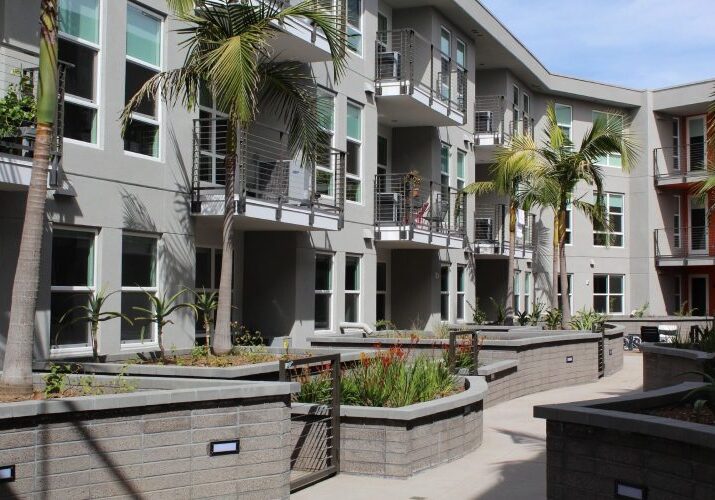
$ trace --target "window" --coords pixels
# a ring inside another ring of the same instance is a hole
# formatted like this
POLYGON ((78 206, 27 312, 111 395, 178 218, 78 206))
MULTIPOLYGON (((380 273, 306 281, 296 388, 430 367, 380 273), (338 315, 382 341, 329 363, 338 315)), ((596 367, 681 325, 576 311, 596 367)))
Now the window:
POLYGON ((492 111, 476 111, 475 121, 476 119, 475 128, 475 132, 478 134, 486 134, 494 132, 494 124, 493 115, 492 111))
POLYGON ((457 38, 456 41, 456 62, 462 69, 466 69, 466 47, 465 43, 461 40, 457 38))
POLYGON ((622 314, 624 309, 624 275, 596 274, 594 278, 593 308, 596 312, 608 314, 622 314))
POLYGON ((682 281, 680 276, 673 276, 673 307, 672 311, 673 313, 681 311, 683 307, 682 294, 682 281))
POLYGON ((603 193, 603 204, 605 208, 610 227, 604 227, 598 223, 594 223, 594 227, 593 242, 594 246, 603 246, 624 247, 624 195, 612 193, 603 193))
POLYGON ((52 237, 51 296, 51 311, 50 344, 52 348, 87 347, 91 345, 89 324, 82 321, 72 324, 74 318, 83 315, 81 311, 75 311, 66 317, 64 325, 60 325, 59 320, 71 309, 78 306, 86 306, 95 291, 95 267, 94 250, 95 232, 85 231, 54 229, 52 237))
POLYGON ((524 311, 531 312, 532 308, 531 294, 532 284, 532 273, 526 270, 524 278, 524 311))
POLYGON ((355 104, 349 102, 347 106, 347 133, 346 168, 346 199, 355 202, 361 202, 361 145, 362 123, 361 118, 362 108, 355 104))
POLYGON ((362 0, 347 0, 347 46, 350 50, 359 55, 362 55, 362 0))
POLYGON ((450 155, 450 146, 442 142, 440 154, 440 171, 441 193, 442 199, 449 200, 450 173, 449 157, 450 155))
POLYGON ((572 239, 573 217, 573 208, 571 200, 569 200, 566 207, 565 230, 565 244, 570 245, 572 244, 572 239))
POLYGON ((122 240, 121 285, 121 312, 128 317, 133 319, 133 325, 123 321, 121 332, 121 343, 128 344, 156 342, 156 334, 155 325, 145 320, 135 320, 136 316, 144 316, 144 314, 137 311, 133 307, 151 309, 152 305, 145 292, 157 294, 157 279, 156 275, 157 263, 157 237, 124 234, 122 240))
POLYGON ((386 177, 388 170, 388 158, 389 154, 388 139, 378 135, 377 142, 377 174, 378 174, 376 187, 378 193, 383 193, 387 191, 387 177, 386 177))
POLYGON ((386 52, 388 50, 389 22, 387 17, 383 14, 378 12, 377 21, 378 25, 377 40, 377 49, 378 53, 386 52))
POLYGON ((466 267, 463 265, 458 265, 457 268, 457 320, 465 320, 466 289, 466 267))
POLYGON ((66 70, 64 120, 64 137, 88 143, 97 143, 98 84, 100 40, 99 27, 99 0, 62 0, 59 9, 58 57, 62 61, 71 64, 66 70))
POLYGON ((522 95, 522 132, 525 134, 531 134, 530 125, 530 97, 524 92, 522 95))
POLYGON ((457 84, 457 102, 461 109, 465 107, 467 78, 466 77, 466 46, 464 42, 457 38, 456 41, 456 55, 457 71, 456 75, 458 79, 457 84))
POLYGON ((673 228, 673 242, 674 248, 681 248, 681 218, 680 214, 681 206, 681 199, 679 195, 675 195, 674 198, 673 228))
POLYGON ((333 280, 332 276, 333 256, 329 254, 322 254, 318 253, 316 257, 315 282, 315 305, 314 318, 316 330, 330 330, 332 322, 332 300, 333 280))
POLYGON ((466 173, 465 165, 466 163, 466 152, 461 150, 457 150, 457 187, 460 191, 465 185, 466 173))
POLYGON ((520 91, 518 87, 514 85, 513 87, 512 102, 512 117, 513 121, 512 128, 512 132, 516 134, 520 131, 519 124, 521 120, 520 109, 520 91))
POLYGON ((360 319, 360 289, 361 285, 360 274, 360 256, 347 255, 345 263, 345 313, 344 318, 346 322, 358 322, 360 319))
POLYGON ((565 137, 572 141, 572 106, 556 103, 555 106, 555 112, 556 116, 557 124, 562 131, 565 137))
MULTIPOLYGON (((129 3, 127 9, 125 104, 130 100, 146 81, 161 71, 162 35, 162 20, 146 10, 129 3)), ((132 115, 125 134, 124 147, 126 151, 159 158, 159 111, 158 100, 156 95, 154 99, 146 99, 139 103, 132 115)))
MULTIPOLYGON (((567 289, 569 305, 570 310, 573 311, 573 274, 567 274, 567 289)), ((561 309, 561 304, 562 288, 560 278, 557 281, 557 287, 559 303, 558 307, 561 309)))
POLYGON ((319 156, 319 159, 316 165, 316 192, 323 196, 330 197, 334 197, 335 185, 335 166, 330 151, 333 146, 334 134, 334 94, 321 88, 318 88, 317 102, 322 143, 324 149, 319 156))
POLYGON ((439 98, 444 101, 449 101, 450 97, 451 59, 451 34, 446 28, 442 27, 440 34, 440 50, 441 54, 440 58, 441 62, 440 72, 438 76, 439 86, 439 98))
POLYGON ((515 269, 513 277, 513 309, 514 313, 520 312, 522 307, 521 300, 521 287, 520 289, 521 281, 521 271, 515 269))
MULTIPOLYGON (((615 113, 610 113, 597 111, 593 111, 593 120, 594 122, 599 119, 604 120, 609 125, 616 126, 622 130, 624 125, 624 119, 622 115, 615 113)), ((616 153, 609 153, 597 159, 597 164, 607 166, 621 168, 622 164, 621 159, 621 155, 616 153)))
POLYGON ((449 321, 449 312, 450 276, 449 278, 450 270, 450 266, 445 264, 441 266, 440 273, 440 317, 442 321, 449 321))
POLYGON ((673 118, 672 123, 672 152, 673 170, 680 170, 680 122, 678 118, 673 118))
MULTIPOLYGON (((205 290, 207 293, 218 292, 220 279, 222 260, 222 250, 220 249, 197 247, 195 261, 195 290, 200 293, 205 290)), ((205 336, 203 317, 198 317, 196 323, 196 332, 197 336, 205 336)))
POLYGON ((388 319, 387 316, 387 264, 383 262, 378 262, 376 268, 376 321, 380 321, 388 319))
POLYGON ((227 131, 228 127, 227 114, 218 108, 216 101, 209 90, 205 85, 201 85, 199 97, 199 122, 195 125, 197 134, 199 138, 199 179, 203 182, 225 185, 225 159, 227 143, 227 131))

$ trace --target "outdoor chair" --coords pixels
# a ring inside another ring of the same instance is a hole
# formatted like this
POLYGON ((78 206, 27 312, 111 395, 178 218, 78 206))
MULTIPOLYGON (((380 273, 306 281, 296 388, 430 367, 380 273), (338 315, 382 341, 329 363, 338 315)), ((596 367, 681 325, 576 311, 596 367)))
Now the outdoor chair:
POLYGON ((641 326, 640 330, 641 334, 641 340, 644 342, 660 342, 660 334, 657 326, 641 326))

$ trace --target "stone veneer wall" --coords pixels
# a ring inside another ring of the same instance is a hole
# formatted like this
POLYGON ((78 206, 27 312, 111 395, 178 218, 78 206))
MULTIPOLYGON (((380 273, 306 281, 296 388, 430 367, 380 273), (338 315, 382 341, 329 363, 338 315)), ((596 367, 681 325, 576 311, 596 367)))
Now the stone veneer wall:
POLYGON ((609 376, 621 370, 623 366, 623 358, 624 354, 623 343, 624 329, 622 326, 611 329, 607 329, 603 335, 604 343, 604 376, 609 376))
POLYGON ((671 348, 664 344, 657 344, 645 343, 640 347, 643 354, 643 382, 644 390, 650 390, 673 385, 685 381, 702 381, 703 377, 695 372, 704 372, 707 367, 715 368, 715 354, 692 350, 671 348))
POLYGON ((227 397, 222 386, 208 389, 124 394, 5 404, 0 419, 0 465, 16 465, 16 481, 0 483, 0 498, 104 498, 118 496, 125 498, 163 498, 180 499, 218 497, 253 499, 289 498, 290 450, 288 444, 290 428, 289 394, 278 394, 236 399, 227 397), (231 455, 209 456, 209 443, 214 440, 240 439, 240 453, 231 455), (175 403, 153 404, 174 399, 175 403), (98 411, 87 410, 96 403, 98 411), (127 408, 122 407, 126 401, 133 401, 127 408))

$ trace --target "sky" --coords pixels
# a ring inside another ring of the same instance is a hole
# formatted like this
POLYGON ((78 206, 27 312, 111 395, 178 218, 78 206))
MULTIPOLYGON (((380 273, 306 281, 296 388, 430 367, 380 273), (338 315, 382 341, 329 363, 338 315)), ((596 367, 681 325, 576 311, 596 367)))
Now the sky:
POLYGON ((479 0, 543 63, 550 72, 641 89, 651 89, 707 79, 715 78, 715 0, 479 0))

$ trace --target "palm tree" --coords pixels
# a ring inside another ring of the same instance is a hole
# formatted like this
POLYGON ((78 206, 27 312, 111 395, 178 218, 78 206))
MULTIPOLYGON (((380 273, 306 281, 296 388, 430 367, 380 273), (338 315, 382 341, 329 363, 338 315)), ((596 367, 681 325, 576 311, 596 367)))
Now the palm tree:
POLYGON ((126 106, 122 118, 124 125, 129 123, 132 110, 145 99, 153 99, 159 91, 168 103, 180 102, 190 110, 196 107, 200 84, 205 86, 214 96, 217 107, 228 112, 227 148, 225 164, 225 200, 222 236, 223 248, 216 324, 213 348, 216 354, 228 353, 232 347, 230 333, 232 285, 234 197, 237 131, 247 129, 256 119, 259 113, 273 114, 285 125, 288 137, 288 147, 292 154, 299 154, 306 164, 311 164, 324 150, 325 141, 320 132, 315 79, 309 65, 296 62, 281 62, 274 59, 270 51, 270 42, 285 22, 298 18, 306 19, 323 32, 331 52, 334 79, 338 80, 345 68, 345 33, 343 17, 336 12, 331 0, 306 0, 294 6, 283 7, 281 3, 271 0, 256 2, 249 0, 214 0, 200 3, 187 0, 169 0, 176 16, 186 26, 177 31, 184 37, 183 46, 187 52, 183 67, 163 72, 149 79, 126 106))
POLYGON ((534 162, 527 161, 530 157, 529 153, 524 153, 524 136, 518 135, 513 137, 508 146, 499 149, 495 155, 495 161, 490 170, 492 180, 474 182, 464 187, 463 192, 467 194, 472 194, 476 196, 489 193, 494 193, 508 197, 509 217, 509 247, 507 289, 506 300, 504 309, 506 324, 512 324, 515 312, 513 308, 514 298, 514 282, 516 235, 518 210, 529 209, 532 204, 537 204, 535 193, 531 192, 531 187, 537 185, 529 181, 531 177, 539 174, 540 170, 534 162))
POLYGON ((637 156, 637 148, 632 136, 625 131, 624 120, 607 119, 600 115, 584 136, 578 149, 559 126, 554 104, 550 103, 547 107, 546 139, 540 147, 529 136, 521 139, 522 143, 513 153, 521 157, 520 161, 537 166, 542 171, 535 177, 549 179, 544 185, 548 186, 542 206, 551 206, 554 211, 554 230, 558 247, 558 273, 562 291, 561 302, 563 325, 569 325, 571 317, 567 291, 568 287, 565 250, 566 220, 569 202, 573 208, 582 212, 596 224, 608 227, 603 204, 603 172, 598 160, 609 154, 620 154, 622 171, 629 172, 637 156), (595 190, 595 203, 589 203, 583 200, 584 195, 577 199, 571 199, 577 187, 585 185, 595 190))
POLYGON ((39 84, 36 132, 31 178, 28 192, 19 255, 14 278, 8 334, 4 357, 3 371, 0 380, 3 390, 9 392, 32 393, 32 358, 35 316, 39 283, 39 275, 47 189, 47 175, 50 162, 51 145, 57 106, 58 67, 57 34, 57 0, 42 0, 40 18, 39 84))

